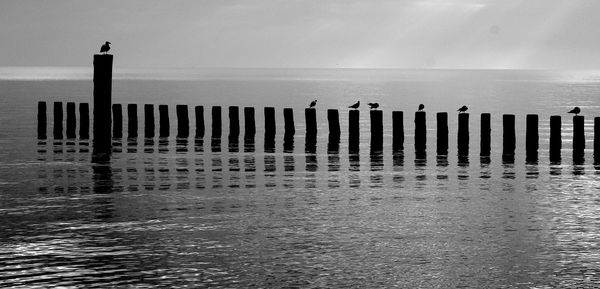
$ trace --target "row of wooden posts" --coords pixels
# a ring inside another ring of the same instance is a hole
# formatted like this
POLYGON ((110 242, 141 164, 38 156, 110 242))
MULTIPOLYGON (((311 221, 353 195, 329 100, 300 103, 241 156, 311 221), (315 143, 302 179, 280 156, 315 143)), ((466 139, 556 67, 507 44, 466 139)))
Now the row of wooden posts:
MULTIPOLYGON (((538 126, 539 120, 538 115, 530 114, 526 116, 526 157, 528 161, 534 161, 538 159, 539 139, 538 126)), ((515 115, 505 113, 502 118, 503 128, 503 157, 514 156, 516 146, 515 115)), ((551 161, 560 160, 562 145, 561 126, 561 116, 550 116, 550 129, 549 152, 551 161)), ((383 149, 383 110, 370 110, 371 150, 379 150, 383 149)), ((584 116, 573 116, 573 159, 583 159, 585 146, 584 116)), ((458 126, 457 143, 458 155, 469 155, 469 113, 459 113, 458 118, 458 126)), ((445 156, 448 152, 448 112, 438 112, 436 116, 437 120, 437 154, 445 156)), ((426 112, 418 110, 415 114, 414 148, 416 152, 425 152, 427 144, 426 131, 426 112)), ((402 111, 392 111, 392 149, 398 151, 404 149, 404 117, 402 111)), ((491 114, 481 113, 480 156, 491 156, 491 114)), ((358 150, 360 125, 358 110, 349 110, 348 142, 350 151, 358 150)), ((177 138, 186 138, 190 137, 190 125, 187 105, 176 105, 177 125, 177 138)), ((144 138, 152 138, 156 137, 155 118, 155 106, 151 104, 144 104, 144 138)), ((138 111, 137 104, 127 104, 127 138, 138 138, 138 111)), ((123 138, 123 110, 121 104, 112 104, 112 138, 123 138)), ((312 142, 316 143, 317 125, 316 109, 306 107, 305 114, 307 143, 312 142)), ((69 101, 66 105, 66 138, 76 138, 76 104, 69 101)), ((265 139, 273 139, 276 132, 276 112, 274 107, 264 107, 265 139)), ((253 138, 256 133, 255 107, 243 107, 245 138, 253 138)), ((168 105, 158 105, 159 126, 158 137, 170 137, 170 123, 168 105)), ((240 107, 231 105, 228 109, 230 139, 240 136, 240 107)), ((327 109, 330 140, 338 140, 341 133, 339 111, 335 109, 327 109)), ((53 138, 63 139, 63 102, 54 102, 54 115, 53 138)), ((79 129, 79 137, 83 139, 89 138, 89 104, 80 102, 79 107, 80 122, 79 129)), ((222 134, 222 107, 214 105, 211 109, 212 125, 212 138, 220 138, 222 134)), ((284 138, 293 138, 295 133, 294 112, 292 108, 284 108, 284 138)), ((203 138, 205 134, 204 113, 204 106, 195 106, 195 138, 203 138)), ((38 105, 38 138, 46 139, 46 102, 40 101, 38 105)), ((600 152, 600 117, 595 117, 594 122, 594 158, 598 161, 600 152)))

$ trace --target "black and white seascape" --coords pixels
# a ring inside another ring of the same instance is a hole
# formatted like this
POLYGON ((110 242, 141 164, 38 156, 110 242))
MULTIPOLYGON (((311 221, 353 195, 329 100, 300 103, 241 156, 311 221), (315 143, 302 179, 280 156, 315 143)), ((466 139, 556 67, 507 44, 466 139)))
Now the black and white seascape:
POLYGON ((598 4, 584 0, 560 1, 409 0, 405 1, 94 1, 8 1, 0 4, 0 282, 1 288, 444 288, 596 288, 600 282, 600 196, 600 54, 598 4))

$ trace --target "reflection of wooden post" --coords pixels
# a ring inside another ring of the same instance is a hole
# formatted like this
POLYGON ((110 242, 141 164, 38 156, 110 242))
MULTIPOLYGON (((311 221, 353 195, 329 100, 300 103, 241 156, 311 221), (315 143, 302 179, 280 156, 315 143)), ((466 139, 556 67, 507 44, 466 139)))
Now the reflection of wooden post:
POLYGON ((128 118, 128 138, 137 138, 138 136, 138 121, 137 108, 137 104, 128 104, 127 106, 128 118))
POLYGON ((284 136, 286 137, 290 137, 294 135, 295 133, 295 127, 293 115, 293 109, 291 108, 284 108, 283 112, 284 118, 284 136))
POLYGON ((550 142, 549 146, 550 160, 552 162, 559 162, 561 159, 562 140, 561 131, 561 116, 555 115, 550 117, 550 142))
POLYGON ((599 164, 600 162, 600 117, 595 117, 594 120, 594 164, 599 164))
POLYGON ((370 110, 371 132, 371 151, 381 151, 383 148, 383 112, 380 110, 370 110))
POLYGON ((122 138, 122 105, 120 104, 113 104, 112 106, 113 120, 113 131, 112 133, 114 138, 122 138))
POLYGON ((165 137, 169 137, 170 133, 170 123, 169 119, 168 106, 166 105, 159 105, 159 137, 163 138, 165 137))
POLYGON ((204 114, 204 107, 202 106, 195 106, 195 114, 196 132, 195 137, 198 138, 203 138, 205 133, 204 114))
POLYGON ((577 162, 583 160, 584 156, 585 143, 584 124, 584 116, 574 116, 573 119, 573 160, 577 162))
POLYGON ((275 107, 264 107, 265 126, 265 136, 274 136, 276 132, 275 107))
POLYGON ((63 137, 63 111, 62 102, 54 102, 54 114, 53 131, 53 135, 54 139, 62 139, 63 137))
POLYGON ((426 152, 426 112, 422 111, 418 111, 416 112, 415 113, 415 121, 414 119, 415 127, 415 151, 420 153, 425 152, 426 152))
POLYGON ((154 105, 152 104, 145 104, 144 107, 144 117, 145 121, 144 132, 144 137, 147 138, 154 138, 155 136, 155 124, 154 109, 154 105))
POLYGON ((469 113, 458 113, 458 132, 457 136, 458 150, 458 156, 468 156, 469 152, 469 138, 470 140, 469 131, 469 113))
POLYGON ((89 139, 89 104, 87 103, 81 103, 79 104, 80 124, 79 131, 80 139, 89 139))
POLYGON ((46 102, 42 101, 38 101, 38 112, 37 116, 38 122, 38 139, 46 139, 47 137, 47 116, 46 109, 47 111, 46 102))
POLYGON ((180 138, 185 138, 189 137, 189 125, 188 106, 186 105, 176 105, 176 110, 178 125, 178 130, 177 137, 180 138))
POLYGON ((254 139, 255 133, 256 133, 255 118, 255 112, 254 107, 246 107, 244 108, 245 128, 245 133, 244 138, 247 139, 254 139))
POLYGON ((535 162, 538 160, 539 138, 538 119, 538 115, 528 114, 526 117, 526 162, 535 162))
POLYGON ((402 151, 404 148, 404 139, 403 116, 403 111, 394 111, 392 112, 393 134, 393 151, 402 151))
POLYGON ((76 138, 76 110, 75 103, 73 102, 67 102, 66 109, 67 113, 66 122, 66 136, 71 139, 76 138))
POLYGON ((509 114, 504 114, 503 117, 503 157, 511 159, 514 158, 515 149, 516 145, 515 122, 515 115, 509 114))
POLYGON ((93 92, 94 105, 93 110, 93 128, 95 151, 101 152, 110 149, 111 141, 111 130, 112 124, 111 113, 112 97, 111 93, 112 89, 112 72, 113 56, 108 54, 104 54, 100 55, 94 55, 94 70, 93 81, 94 85, 93 92))
POLYGON ((437 155, 448 155, 448 112, 438 112, 436 116, 437 118, 437 155))
POLYGON ((480 136, 480 156, 485 157, 489 157, 491 154, 491 113, 481 113, 480 136))
POLYGON ((360 120, 359 111, 357 110, 350 110, 349 113, 349 149, 350 153, 354 153, 358 152, 359 148, 360 136, 360 120))
POLYGON ((240 130, 239 117, 239 107, 237 106, 230 106, 229 109, 229 134, 230 138, 234 138, 237 139, 239 135, 240 130))

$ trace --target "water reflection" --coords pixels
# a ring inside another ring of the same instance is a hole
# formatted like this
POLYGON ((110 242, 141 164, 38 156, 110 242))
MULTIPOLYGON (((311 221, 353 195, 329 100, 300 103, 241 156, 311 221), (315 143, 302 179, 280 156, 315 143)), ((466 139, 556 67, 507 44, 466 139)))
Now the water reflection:
POLYGON ((212 137, 211 140, 211 152, 215 153, 216 152, 221 152, 221 138, 219 137, 212 137))
POLYGON ((447 168, 449 164, 448 159, 446 155, 437 155, 436 160, 436 164, 438 168, 437 173, 437 179, 442 180, 446 180, 448 179, 447 168))
POLYGON ((186 138, 176 138, 176 153, 179 154, 184 154, 188 152, 188 139, 186 138))
POLYGON ((383 161, 383 151, 380 149, 372 149, 370 153, 370 171, 372 172, 370 176, 371 187, 379 187, 383 186, 383 174, 379 173, 373 173, 375 172, 379 172, 383 171, 384 164, 383 161))
POLYGON ((360 155, 356 153, 350 153, 349 156, 349 169, 350 173, 348 174, 349 180, 349 186, 353 188, 355 188, 359 187, 361 182, 360 178, 360 174, 356 173, 360 171, 360 155))

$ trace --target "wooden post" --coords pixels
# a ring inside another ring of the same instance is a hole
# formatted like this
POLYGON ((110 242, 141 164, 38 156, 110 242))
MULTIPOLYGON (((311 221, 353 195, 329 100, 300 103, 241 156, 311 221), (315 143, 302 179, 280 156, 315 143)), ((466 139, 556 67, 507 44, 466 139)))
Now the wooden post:
POLYGON ((123 120, 122 113, 122 105, 120 104, 113 104, 112 106, 113 120, 113 131, 112 133, 114 138, 122 138, 122 118, 123 120))
POLYGON ((393 136, 393 151, 403 151, 404 149, 404 138, 403 115, 403 111, 393 111, 392 114, 393 136))
POLYGON ((595 117, 594 120, 594 164, 600 164, 600 117, 595 117))
POLYGON ((284 108, 283 112, 284 118, 284 137, 292 137, 295 133, 295 126, 293 116, 293 109, 291 108, 284 108))
POLYGON ((145 104, 144 107, 144 117, 145 121, 144 134, 145 138, 154 138, 155 136, 155 122, 154 109, 154 105, 152 104, 145 104))
POLYGON ((132 139, 138 137, 138 121, 137 108, 137 104, 129 104, 127 105, 128 117, 128 138, 132 139))
POLYGON ((383 148, 383 112, 380 110, 370 110, 371 132, 371 152, 380 152, 383 148))
POLYGON ((47 112, 46 114, 47 109, 46 102, 44 101, 39 101, 38 104, 38 112, 37 116, 38 124, 37 128, 38 130, 38 139, 47 139, 47 112))
POLYGON ((54 110, 53 135, 54 139, 62 139, 63 137, 63 111, 62 102, 54 102, 54 110))
POLYGON ((111 132, 112 122, 111 118, 112 92, 112 72, 113 56, 109 54, 95 54, 93 62, 94 67, 93 84, 94 84, 93 93, 94 104, 93 111, 93 120, 94 150, 98 152, 102 152, 110 150, 111 142, 111 132))
POLYGON ((526 162, 537 162, 538 158, 539 141, 539 137, 538 120, 539 120, 538 115, 532 114, 528 114, 526 117, 526 162))
POLYGON ((167 105, 159 105, 159 137, 164 138, 169 137, 170 133, 170 125, 168 107, 167 105))
POLYGON ((221 138, 222 134, 222 127, 221 110, 221 106, 213 106, 211 110, 212 122, 212 132, 211 137, 214 138, 221 138))
POLYGON ((560 162, 561 160, 562 139, 561 132, 561 116, 557 115, 550 116, 550 142, 549 146, 550 160, 552 162, 560 162))
POLYGON ((426 152, 426 112, 422 111, 416 111, 415 114, 415 121, 414 119, 415 127, 415 141, 414 145, 415 147, 415 151, 421 153, 426 152))
POLYGON ((491 113, 481 113, 480 136, 480 157, 489 157, 491 154, 491 113))
POLYGON ((195 114, 196 132, 195 137, 198 138, 203 138, 205 133, 204 114, 204 107, 202 106, 195 106, 195 114))
POLYGON ((177 137, 180 138, 188 138, 189 136, 189 125, 188 106, 186 105, 176 105, 176 110, 178 125, 178 130, 177 137))
POLYGON ((229 106, 228 110, 229 120, 229 135, 230 139, 233 137, 238 138, 239 136, 240 131, 239 114, 239 107, 237 106, 229 106))
POLYGON ((469 133, 469 113, 458 113, 458 131, 457 135, 458 155, 461 156, 468 156, 469 152, 469 142, 470 138, 469 133))
POLYGON ((339 137, 341 133, 339 121, 339 113, 337 109, 328 109, 327 112, 327 116, 329 128, 329 135, 331 136, 335 136, 339 137))
POLYGON ((360 118, 359 111, 357 110, 350 110, 349 113, 349 151, 352 155, 352 153, 356 153, 359 151, 360 135, 360 118))
POLYGON ((312 108, 306 108, 305 110, 306 128, 306 132, 307 134, 316 135, 317 133, 316 109, 312 108))
POLYGON ((71 139, 76 138, 76 110, 75 103, 73 102, 67 102, 66 109, 67 114, 66 121, 66 134, 67 138, 71 139))
POLYGON ((265 130, 265 136, 274 136, 276 133, 276 131, 275 108, 273 107, 264 107, 265 125, 264 124, 265 130))
POLYGON ((245 107, 244 109, 245 129, 245 133, 244 138, 249 140, 254 138, 256 132, 255 121, 255 112, 254 107, 245 107))
POLYGON ((437 155, 448 155, 448 112, 438 112, 436 116, 437 118, 437 155))
POLYGON ((585 141, 584 124, 584 116, 574 116, 573 119, 573 161, 577 162, 581 162, 584 158, 585 141))
POLYGON ((503 159, 507 161, 514 160, 514 156, 516 144, 515 121, 515 115, 509 114, 504 114, 503 117, 503 159))
POLYGON ((87 103, 81 103, 79 104, 80 124, 79 131, 80 139, 89 139, 89 104, 87 103))

